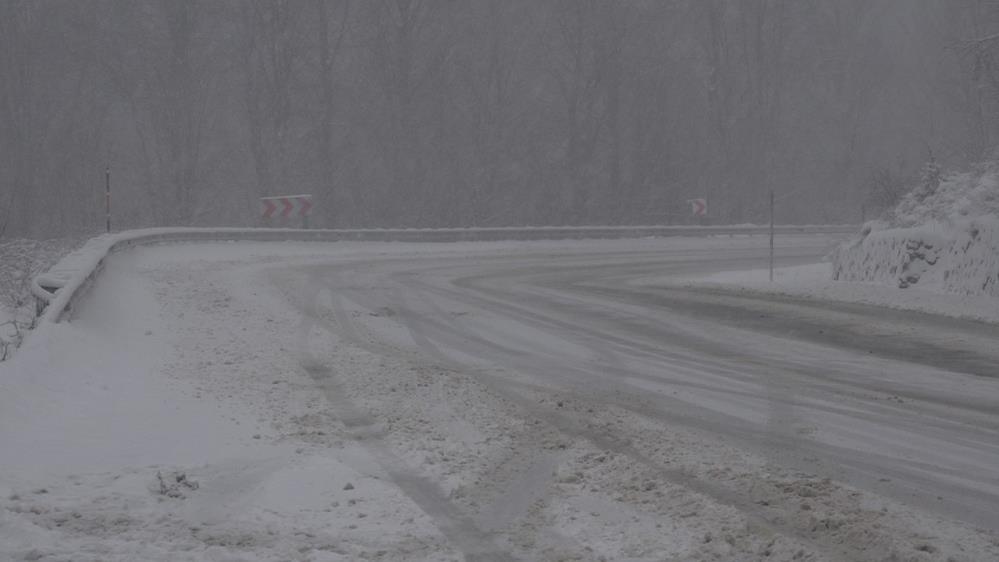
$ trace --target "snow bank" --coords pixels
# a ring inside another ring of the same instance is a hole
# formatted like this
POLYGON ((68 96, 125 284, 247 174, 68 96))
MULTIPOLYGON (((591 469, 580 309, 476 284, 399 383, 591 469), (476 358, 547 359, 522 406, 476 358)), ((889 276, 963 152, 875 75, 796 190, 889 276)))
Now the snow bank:
POLYGON ((926 181, 909 195, 884 219, 866 224, 859 237, 841 246, 832 255, 834 280, 873 282, 907 288, 918 284, 921 288, 951 293, 999 297, 999 163, 994 163, 972 172, 948 175, 937 181, 926 181))

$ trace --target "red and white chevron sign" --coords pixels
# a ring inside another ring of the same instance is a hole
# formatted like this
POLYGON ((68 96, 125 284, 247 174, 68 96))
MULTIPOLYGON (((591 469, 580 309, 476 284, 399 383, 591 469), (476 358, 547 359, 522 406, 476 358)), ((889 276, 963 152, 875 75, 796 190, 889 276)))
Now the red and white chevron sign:
POLYGON ((695 199, 688 200, 692 207, 692 212, 694 216, 707 216, 707 200, 704 198, 697 198, 695 199))
POLYGON ((305 217, 310 214, 313 204, 311 195, 294 195, 288 196, 265 197, 260 199, 263 218, 268 219, 276 217, 288 218, 293 217, 305 217))

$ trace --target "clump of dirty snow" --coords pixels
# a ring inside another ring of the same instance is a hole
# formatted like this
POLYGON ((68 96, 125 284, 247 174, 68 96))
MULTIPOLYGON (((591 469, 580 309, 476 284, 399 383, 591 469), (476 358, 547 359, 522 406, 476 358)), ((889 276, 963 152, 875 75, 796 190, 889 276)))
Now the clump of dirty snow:
POLYGON ((197 481, 189 479, 185 472, 168 472, 166 476, 161 472, 157 470, 156 479, 155 492, 163 496, 171 498, 180 499, 185 498, 188 492, 199 489, 200 485, 197 481))
POLYGON ((858 237, 842 245, 832 254, 833 278, 837 280, 872 282, 906 288, 918 285, 925 289, 967 295, 999 296, 999 162, 991 162, 962 173, 941 174, 936 167, 928 167, 921 182, 893 209, 881 219, 867 223, 858 237))

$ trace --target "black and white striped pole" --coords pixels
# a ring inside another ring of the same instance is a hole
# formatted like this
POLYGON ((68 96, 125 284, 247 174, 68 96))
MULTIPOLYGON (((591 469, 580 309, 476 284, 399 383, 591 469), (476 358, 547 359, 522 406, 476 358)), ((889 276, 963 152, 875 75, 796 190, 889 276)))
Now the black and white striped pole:
POLYGON ((775 201, 774 192, 771 188, 770 193, 770 215, 769 238, 769 280, 772 284, 774 280, 774 205, 775 201))
POLYGON ((107 164, 105 177, 106 181, 105 184, 106 230, 107 234, 111 232, 111 201, 110 166, 107 164))

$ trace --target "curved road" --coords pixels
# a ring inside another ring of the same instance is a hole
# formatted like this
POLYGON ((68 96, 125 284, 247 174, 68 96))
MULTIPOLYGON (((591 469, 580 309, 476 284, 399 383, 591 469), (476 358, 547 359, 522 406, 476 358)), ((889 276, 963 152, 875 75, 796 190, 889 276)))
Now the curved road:
MULTIPOLYGON (((985 531, 999 528, 999 338, 999 326, 849 304, 793 299, 682 286, 657 279, 723 270, 749 269, 765 262, 763 244, 730 248, 656 250, 653 244, 615 243, 572 246, 558 251, 524 245, 525 251, 488 254, 364 255, 298 269, 309 288, 301 310, 335 336, 375 354, 459 371, 562 435, 625 456, 667 480, 743 512, 759 526, 809 542, 832 557, 863 558, 841 538, 829 542, 785 506, 758 497, 753 481, 677 468, 655 452, 655 445, 632 427, 595 425, 591 419, 602 407, 624 411, 668 431, 679 430, 697 437, 676 455, 697 455, 700 448, 728 447, 762 461, 757 474, 808 475, 812 482, 831 482, 985 531), (586 404, 586 408, 563 408, 563 399, 586 404)), ((814 261, 828 250, 828 239, 804 237, 781 251, 781 265, 814 261)), ((529 465, 505 478, 525 486, 539 485, 529 465)), ((479 530, 501 525, 481 513, 469 516, 479 530)))

